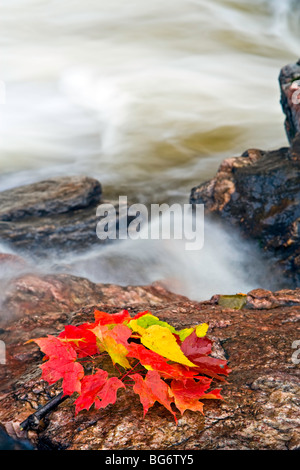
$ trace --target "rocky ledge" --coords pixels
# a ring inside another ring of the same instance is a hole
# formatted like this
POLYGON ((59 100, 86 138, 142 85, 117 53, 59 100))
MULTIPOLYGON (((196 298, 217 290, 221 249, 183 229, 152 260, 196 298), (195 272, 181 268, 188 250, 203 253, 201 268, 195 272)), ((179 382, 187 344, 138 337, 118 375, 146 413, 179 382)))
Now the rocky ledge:
POLYGON ((119 209, 119 201, 107 201, 103 199, 101 184, 93 178, 75 176, 73 177, 63 177, 51 179, 28 185, 23 186, 0 192, 0 240, 20 252, 27 253, 31 256, 46 256, 48 249, 58 254, 73 250, 80 251, 96 244, 106 242, 97 238, 96 227, 101 218, 96 216, 97 207, 102 204, 111 203, 116 208, 117 228, 120 216, 119 209))
POLYGON ((192 189, 190 199, 191 204, 204 204, 207 213, 220 218, 227 224, 237 226, 245 237, 256 240, 258 245, 274 260, 274 266, 287 280, 289 287, 299 286, 300 280, 300 149, 300 81, 300 61, 296 64, 284 67, 280 73, 281 101, 286 116, 285 127, 291 146, 273 151, 266 151, 255 149, 248 150, 240 157, 226 159, 222 162, 216 175, 213 179, 192 189), (299 93, 299 100, 294 97, 299 93))
POLYGON ((195 302, 169 292, 158 284, 141 287, 121 287, 112 285, 94 284, 86 280, 67 275, 39 276, 27 273, 12 282, 2 307, 6 315, 6 321, 1 324, 0 338, 6 345, 7 365, 1 365, 0 428, 12 438, 17 439, 17 446, 24 445, 24 439, 37 449, 100 450, 113 449, 147 450, 236 449, 300 449, 299 427, 300 423, 300 382, 297 351, 294 342, 299 339, 300 290, 272 292, 260 290, 250 292, 239 307, 223 296, 215 296, 207 302, 195 302), (214 340, 214 356, 228 360, 232 372, 227 383, 222 386, 224 401, 208 400, 204 407, 205 415, 186 411, 176 426, 170 413, 158 404, 152 408, 144 418, 139 398, 128 390, 120 392, 117 403, 102 410, 81 412, 75 418, 73 400, 67 399, 41 421, 37 428, 26 433, 20 430, 20 423, 59 392, 55 386, 50 388, 40 378, 41 352, 34 343, 24 344, 28 339, 59 333, 65 324, 77 324, 92 320, 95 307, 114 313, 125 307, 133 314, 146 309, 178 328, 184 328, 202 322, 210 322, 209 337, 214 340))
POLYGON ((283 111, 286 115, 285 126, 286 131, 290 144, 294 141, 295 137, 300 133, 300 59, 296 64, 291 64, 283 67, 280 73, 279 80, 281 92, 281 103, 283 111))

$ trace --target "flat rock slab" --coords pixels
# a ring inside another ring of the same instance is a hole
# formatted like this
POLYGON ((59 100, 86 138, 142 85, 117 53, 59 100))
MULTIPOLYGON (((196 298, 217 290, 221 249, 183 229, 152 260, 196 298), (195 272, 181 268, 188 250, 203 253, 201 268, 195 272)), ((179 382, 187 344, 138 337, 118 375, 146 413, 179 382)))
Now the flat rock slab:
POLYGON ((91 178, 78 176, 76 177, 63 177, 55 179, 51 179, 36 183, 23 186, 0 192, 0 220, 9 222, 23 219, 27 217, 41 217, 60 214, 89 207, 100 202, 102 190, 99 182, 91 178))
POLYGON ((73 276, 32 277, 28 275, 15 281, 7 298, 6 307, 15 312, 19 302, 22 316, 3 324, 0 337, 7 345, 7 364, 0 366, 2 373, 0 399, 0 423, 12 438, 27 439, 38 449, 100 450, 112 449, 145 450, 238 449, 300 449, 299 427, 300 423, 300 382, 297 352, 293 347, 294 341, 300 340, 299 328, 300 313, 299 290, 272 292, 260 290, 249 292, 246 298, 247 303, 243 309, 224 308, 220 305, 218 295, 206 302, 195 302, 169 292, 159 285, 140 287, 121 287, 109 285, 97 285, 73 276), (41 353, 34 343, 23 345, 27 339, 59 333, 67 323, 76 324, 92 320, 95 307, 113 313, 127 307, 132 315, 140 311, 148 310, 178 328, 182 328, 208 321, 210 326, 208 335, 215 341, 213 354, 217 357, 227 359, 232 370, 228 383, 222 386, 225 401, 207 400, 204 407, 205 417, 200 414, 186 411, 176 426, 170 413, 158 404, 153 407, 144 418, 139 398, 129 390, 120 393, 116 404, 99 411, 84 411, 75 417, 73 399, 68 399, 41 421, 39 430, 29 431, 27 437, 19 428, 20 423, 59 391, 55 386, 50 388, 40 378, 41 353), (44 295, 49 295, 49 308, 42 301, 44 295), (77 291, 76 299, 68 300, 71 292, 77 291))
MULTIPOLYGON (((96 227, 101 218, 96 216, 97 206, 110 202, 102 198, 101 184, 93 178, 76 176, 56 178, 0 192, 0 240, 23 253, 32 256, 46 256, 47 252, 64 253, 73 250, 80 251, 94 245, 107 242, 99 239, 96 234, 96 227)), ((117 225, 119 220, 119 204, 115 200, 112 203, 116 210, 117 216, 117 225)))

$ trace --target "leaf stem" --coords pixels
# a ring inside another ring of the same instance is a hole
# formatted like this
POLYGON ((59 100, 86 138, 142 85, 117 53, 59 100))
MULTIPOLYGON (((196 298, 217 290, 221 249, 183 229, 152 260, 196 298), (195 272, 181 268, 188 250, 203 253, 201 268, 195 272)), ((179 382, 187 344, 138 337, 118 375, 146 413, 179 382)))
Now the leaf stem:
POLYGON ((44 417, 69 397, 68 395, 63 396, 63 391, 53 398, 43 406, 39 408, 36 412, 28 416, 29 417, 20 424, 20 428, 23 430, 27 430, 31 429, 34 430, 38 429, 40 420, 44 417))

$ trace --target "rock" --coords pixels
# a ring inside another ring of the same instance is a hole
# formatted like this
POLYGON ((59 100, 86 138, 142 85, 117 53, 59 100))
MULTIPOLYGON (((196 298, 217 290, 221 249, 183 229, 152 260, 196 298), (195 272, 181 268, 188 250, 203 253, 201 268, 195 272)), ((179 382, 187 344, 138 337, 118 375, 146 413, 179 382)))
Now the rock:
MULTIPOLYGON (((84 177, 75 176, 52 179, 0 192, 0 240, 32 256, 46 256, 48 250, 54 251, 58 254, 73 250, 79 251, 93 245, 103 243, 96 235, 96 226, 100 219, 96 217, 96 210, 99 205, 109 202, 102 199, 102 192, 100 183, 95 179, 84 177)), ((119 221, 119 206, 118 202, 112 202, 117 212, 117 216, 119 221)))
POLYGON ((281 287, 295 287, 299 285, 300 279, 300 240, 299 236, 300 220, 300 174, 299 170, 300 150, 300 59, 297 64, 289 65, 282 69, 279 78, 281 93, 281 102, 283 110, 286 115, 285 127, 291 146, 272 151, 265 151, 257 149, 249 149, 240 157, 228 158, 222 162, 215 177, 210 181, 204 183, 192 189, 190 199, 191 204, 205 204, 206 213, 219 217, 228 225, 237 226, 245 238, 255 239, 259 247, 263 249, 273 261, 276 278, 283 278, 281 287))
POLYGON ((274 264, 291 280, 286 286, 294 287, 300 284, 300 240, 299 236, 300 212, 300 180, 299 163, 293 159, 290 148, 283 148, 276 151, 249 150, 240 157, 226 159, 220 166, 216 176, 210 181, 192 189, 190 200, 192 204, 204 203, 206 212, 220 217, 228 224, 237 226, 245 237, 256 240, 258 245, 274 259, 274 264))
POLYGON ((23 344, 34 335, 43 336, 60 331, 68 320, 70 312, 92 305, 100 305, 104 304, 108 307, 128 308, 132 305, 139 305, 144 310, 153 306, 184 298, 171 293, 158 284, 147 286, 122 287, 102 284, 95 284, 86 279, 66 274, 48 275, 40 275, 28 273, 10 281, 6 287, 0 308, 0 340, 4 341, 6 346, 6 354, 12 366, 8 368, 0 365, 0 381, 2 390, 5 384, 9 384, 20 371, 30 356, 30 348, 23 344), (17 328, 11 320, 21 319, 17 328))
POLYGON ((299 61, 295 64, 288 65, 282 68, 279 78, 281 93, 281 105, 286 116, 285 127, 288 138, 291 144, 292 144, 296 137, 300 132, 300 58, 299 61))
POLYGON ((81 209, 100 203, 102 190, 100 183, 92 178, 82 177, 62 177, 55 179, 51 179, 44 181, 7 190, 0 193, 0 220, 10 222, 23 219, 29 217, 41 217, 62 214, 81 209))
POLYGON ((300 289, 290 290, 287 289, 278 291, 274 293, 263 289, 257 289, 250 291, 247 295, 246 307, 256 309, 271 309, 282 306, 300 306, 300 289))
POLYGON ((3 266, 23 268, 23 267, 27 266, 27 262, 22 258, 19 256, 13 254, 5 253, 0 253, 0 267, 2 268, 3 266))
POLYGON ((184 297, 168 292, 158 284, 144 287, 123 287, 108 285, 96 285, 82 279, 64 275, 37 277, 27 275, 12 283, 6 304, 15 312, 19 303, 23 316, 10 321, 2 327, 0 338, 7 346, 7 364, 0 366, 2 372, 0 396, 0 422, 10 436, 20 439, 28 438, 33 446, 39 449, 97 450, 140 449, 152 450, 233 449, 300 449, 300 437, 296 430, 300 423, 300 387, 299 368, 293 359, 293 342, 299 339, 299 329, 296 324, 300 317, 299 290, 286 292, 253 291, 248 294, 247 299, 264 299, 260 303, 248 305, 239 310, 218 306, 217 297, 205 302, 193 302, 184 297), (132 315, 140 311, 149 310, 163 320, 169 322, 177 328, 182 328, 206 321, 210 323, 209 336, 215 340, 214 356, 228 359, 232 372, 227 383, 221 387, 225 401, 207 400, 204 407, 205 417, 198 413, 186 411, 176 426, 170 413, 158 404, 151 408, 145 418, 138 397, 129 390, 120 393, 116 404, 99 411, 90 410, 74 415, 73 398, 66 400, 42 420, 37 430, 26 433, 19 428, 19 424, 60 391, 56 386, 50 388, 40 378, 41 353, 34 343, 23 345, 27 339, 58 333, 66 323, 77 324, 92 320, 95 307, 112 313, 126 307, 132 315), (44 296, 49 297, 49 308, 43 301, 44 296))
POLYGON ((0 427, 0 450, 34 450, 34 448, 31 444, 27 442, 22 440, 14 439, 8 435, 5 431, 5 430, 0 427))
POLYGON ((100 303, 113 306, 118 305, 124 306, 136 304, 148 306, 153 306, 181 297, 169 292, 158 283, 148 286, 132 286, 124 287, 105 284, 95 284, 87 279, 67 274, 46 275, 30 274, 25 274, 15 279, 11 280, 7 287, 0 312, 0 326, 4 325, 12 318, 20 317, 24 319, 27 316, 32 317, 40 316, 47 312, 47 316, 51 312, 68 312, 73 311, 84 306, 93 305, 100 303))

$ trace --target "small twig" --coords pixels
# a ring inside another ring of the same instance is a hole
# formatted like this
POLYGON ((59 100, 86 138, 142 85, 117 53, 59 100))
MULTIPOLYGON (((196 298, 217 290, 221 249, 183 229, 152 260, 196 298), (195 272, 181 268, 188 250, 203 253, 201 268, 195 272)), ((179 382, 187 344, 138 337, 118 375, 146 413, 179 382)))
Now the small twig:
POLYGON ((20 424, 20 428, 23 430, 27 430, 31 429, 33 430, 37 430, 39 426, 40 420, 44 417, 55 408, 67 399, 70 396, 63 396, 63 392, 62 392, 53 398, 43 406, 40 408, 34 413, 30 415, 27 419, 20 424))

